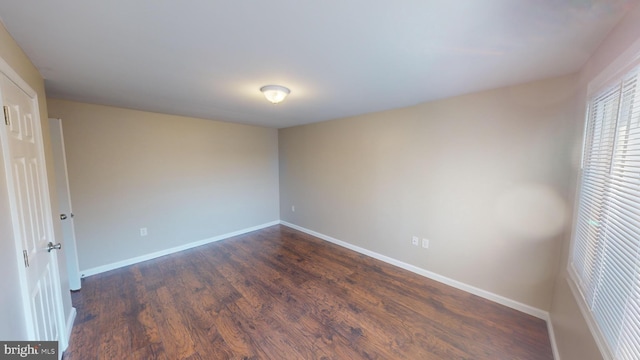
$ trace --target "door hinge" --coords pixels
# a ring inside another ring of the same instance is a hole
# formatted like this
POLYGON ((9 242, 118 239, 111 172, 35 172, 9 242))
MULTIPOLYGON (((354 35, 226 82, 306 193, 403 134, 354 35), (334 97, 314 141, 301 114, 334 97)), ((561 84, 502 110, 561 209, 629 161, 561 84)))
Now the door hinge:
POLYGON ((29 262, 27 250, 23 250, 23 257, 25 265, 25 267, 29 267, 29 262))
POLYGON ((7 105, 3 106, 4 115, 5 123, 6 125, 10 125, 9 110, 7 105))

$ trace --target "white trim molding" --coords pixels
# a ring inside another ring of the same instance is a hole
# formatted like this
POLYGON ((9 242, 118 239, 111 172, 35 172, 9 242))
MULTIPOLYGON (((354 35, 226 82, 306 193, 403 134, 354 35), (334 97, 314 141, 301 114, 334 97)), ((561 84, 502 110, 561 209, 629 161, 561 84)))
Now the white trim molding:
MULTIPOLYGON (((553 353, 555 360, 560 360, 552 324, 549 313, 545 311, 472 286, 392 258, 311 230, 282 220, 279 220, 202 240, 121 261, 81 271, 83 277, 90 276, 145 261, 221 240, 280 224, 329 242, 412 272, 444 284, 489 300, 546 321, 553 353)), ((72 314, 75 318, 75 308, 72 314)))
POLYGON ((280 221, 282 225, 295 229, 316 237, 387 263, 404 269, 425 277, 481 297, 522 312, 546 321, 549 319, 549 313, 545 311, 490 292, 461 282, 435 273, 372 251, 334 238, 317 232, 285 221, 280 221))
POLYGON ((75 307, 72 307, 68 317, 66 321, 66 333, 63 335, 66 337, 62 343, 66 345, 65 349, 61 349, 62 352, 64 352, 70 343, 71 336, 74 323, 77 315, 77 311, 75 307))
POLYGON ((229 238, 258 230, 268 227, 280 224, 279 220, 243 229, 228 233, 205 239, 162 250, 147 254, 112 263, 79 271, 82 278, 98 274, 119 268, 131 265, 160 257, 196 247, 223 240, 229 238))
POLYGON ((553 327, 549 312, 522 303, 461 282, 432 272, 421 268, 375 252, 334 238, 300 226, 284 221, 280 221, 280 224, 305 233, 340 246, 371 257, 384 262, 404 269, 433 280, 458 289, 481 297, 494 302, 530 315, 543 320, 546 322, 554 358, 556 360, 560 360, 560 357, 553 327))
POLYGON ((588 82, 587 89, 587 95, 589 99, 596 93, 602 90, 613 82, 619 82, 618 78, 633 68, 637 64, 640 59, 640 38, 632 43, 625 51, 618 56, 597 75, 588 82))
POLYGON ((561 359, 556 340, 555 333, 553 325, 550 314, 548 313, 547 312, 547 317, 543 320, 545 320, 547 324, 547 328, 550 340, 553 353, 553 356, 555 360, 559 360, 561 359))
MULTIPOLYGON (((0 72, 4 73, 5 75, 19 87, 30 97, 35 100, 36 104, 38 103, 38 96, 36 91, 24 80, 22 78, 4 59, 0 57, 0 72)), ((37 110, 39 115, 39 107, 35 109, 37 110)))
POLYGON ((569 273, 565 280, 566 280, 583 317, 604 360, 612 360, 613 356, 606 343, 606 340, 603 335, 595 321, 590 309, 585 301, 580 289, 578 287, 572 267, 569 264, 569 273))

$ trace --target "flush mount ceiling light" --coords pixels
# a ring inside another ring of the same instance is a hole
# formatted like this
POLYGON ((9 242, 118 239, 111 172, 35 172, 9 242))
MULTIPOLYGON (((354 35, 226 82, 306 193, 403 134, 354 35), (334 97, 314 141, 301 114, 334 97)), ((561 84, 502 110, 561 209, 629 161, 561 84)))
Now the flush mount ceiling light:
POLYGON ((267 100, 274 104, 277 104, 281 102, 290 94, 290 90, 284 86, 274 85, 263 86, 260 90, 264 95, 267 100))

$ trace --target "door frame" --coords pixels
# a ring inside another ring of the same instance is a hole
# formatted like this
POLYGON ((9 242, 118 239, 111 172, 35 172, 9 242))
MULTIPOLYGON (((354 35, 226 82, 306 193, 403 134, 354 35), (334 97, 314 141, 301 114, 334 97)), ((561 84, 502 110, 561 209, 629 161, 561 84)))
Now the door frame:
MULTIPOLYGON (((37 120, 33 129, 40 140, 38 146, 40 154, 43 158, 43 165, 44 185, 42 190, 43 197, 47 199, 48 206, 45 206, 46 215, 45 224, 45 229, 49 234, 51 240, 55 243, 55 234, 52 213, 48 174, 46 167, 46 160, 44 154, 44 135, 42 129, 42 122, 38 100, 38 95, 6 61, 0 56, 0 72, 17 85, 30 99, 33 103, 37 120)), ((51 256, 51 261, 53 268, 53 291, 56 298, 54 302, 57 306, 56 313, 59 337, 59 346, 60 354, 67 348, 69 340, 67 335, 70 333, 67 328, 66 320, 61 289, 59 266, 57 257, 54 252, 51 256)), ((32 312, 32 305, 29 300, 26 267, 18 265, 19 280, 23 305, 23 313, 28 340, 35 340, 35 323, 34 316, 32 312)), ((22 264, 24 261, 21 251, 23 250, 21 241, 14 231, 14 241, 16 245, 16 250, 17 264, 22 264)), ((12 176, 7 176, 7 182, 8 190, 12 190, 16 187, 12 176)), ((16 215, 16 210, 13 204, 10 205, 12 218, 16 215)), ((9 140, 3 135, 4 141, 9 140)), ((0 99, 0 104, 4 105, 1 98, 0 99)), ((1 132, 5 133, 6 129, 1 132)))

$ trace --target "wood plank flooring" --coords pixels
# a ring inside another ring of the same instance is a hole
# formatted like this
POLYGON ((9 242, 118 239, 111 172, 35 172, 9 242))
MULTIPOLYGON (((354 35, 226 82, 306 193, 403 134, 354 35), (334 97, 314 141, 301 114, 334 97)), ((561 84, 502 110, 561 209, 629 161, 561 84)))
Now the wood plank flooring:
POLYGON ((544 321, 315 238, 292 229, 280 225, 84 279, 82 290, 71 295, 78 312, 69 348, 64 355, 64 360, 117 359, 471 359, 554 359, 544 321))

